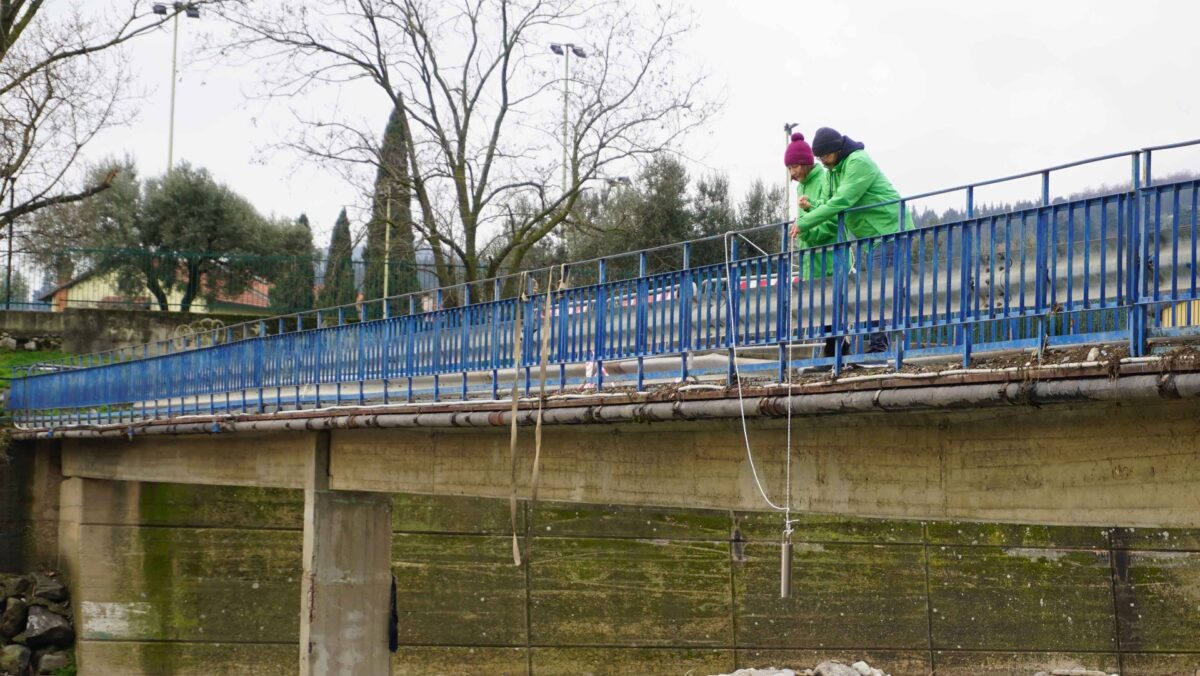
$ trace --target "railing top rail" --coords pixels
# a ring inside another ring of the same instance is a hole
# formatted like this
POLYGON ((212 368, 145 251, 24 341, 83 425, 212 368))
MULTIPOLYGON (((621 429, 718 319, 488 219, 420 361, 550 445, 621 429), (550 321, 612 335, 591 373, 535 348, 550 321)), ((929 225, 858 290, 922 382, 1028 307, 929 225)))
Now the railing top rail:
MULTIPOLYGON (((1019 173, 997 178, 963 184, 953 187, 921 193, 883 202, 849 208, 841 213, 849 213, 878 207, 910 202, 914 200, 937 196, 985 186, 993 185, 1029 177, 1045 175, 1056 171, 1113 159, 1138 155, 1143 149, 1116 152, 1034 170, 1019 173)), ((1182 143, 1177 145, 1186 145, 1189 143, 1182 143)))
POLYGON ((1194 145, 1200 145, 1200 138, 1191 140, 1153 146, 1148 146, 1141 149, 1144 152, 1177 148, 1194 145))
MULTIPOLYGON (((516 278, 537 276, 563 266, 555 265, 526 271, 521 271, 432 289, 311 310, 255 319, 208 331, 206 335, 233 335, 240 332, 244 340, 250 326, 258 326, 268 322, 279 322, 294 318, 300 328, 302 318, 378 305, 385 308, 392 304, 419 302, 421 297, 491 284, 499 284, 516 278)), ((1052 172, 1122 157, 1135 157, 1141 153, 1200 144, 1200 139, 1115 152, 993 179, 968 183, 949 188, 911 195, 894 200, 847 209, 842 214, 901 203, 1034 176, 1047 175, 1052 172)), ((781 221, 654 247, 563 264, 568 268, 711 241, 721 240, 738 234, 785 225, 790 221, 781 221)), ((145 358, 137 354, 152 345, 163 345, 168 340, 143 344, 34 364, 23 370, 27 373, 38 367, 61 364, 68 365, 92 358, 128 354, 135 360, 145 358)))

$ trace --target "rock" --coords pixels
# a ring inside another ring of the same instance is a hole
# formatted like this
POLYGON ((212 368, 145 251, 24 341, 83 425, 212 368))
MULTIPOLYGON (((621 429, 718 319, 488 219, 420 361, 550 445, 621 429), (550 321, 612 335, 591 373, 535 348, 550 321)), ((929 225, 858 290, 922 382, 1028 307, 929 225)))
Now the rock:
POLYGON ((814 676, 861 676, 860 672, 853 668, 842 663, 834 661, 826 661, 817 665, 813 672, 814 676))
POLYGON ((14 644, 5 646, 0 649, 0 673, 15 674, 24 674, 29 664, 31 653, 29 649, 24 646, 14 644))
POLYGON ((36 670, 38 674, 52 674, 56 670, 65 668, 70 664, 71 660, 68 653, 59 651, 52 651, 44 654, 37 658, 34 664, 36 670))
POLYGON ((68 595, 67 588, 60 580, 53 576, 40 573, 33 573, 33 586, 32 593, 34 596, 57 602, 65 601, 68 595))
POLYGON ((23 348, 28 351, 35 351, 39 348, 36 342, 31 340, 27 342, 23 345, 23 348))
POLYGON ((6 576, 0 578, 0 601, 6 598, 14 596, 27 596, 32 587, 32 582, 30 578, 26 576, 6 576))
POLYGON ((6 337, 0 339, 0 350, 7 351, 15 351, 17 348, 17 341, 11 337, 6 336, 6 337))
POLYGON ((9 638, 18 634, 24 629, 27 617, 28 604, 19 598, 11 597, 7 600, 4 610, 0 615, 0 637, 9 638))
POLYGON ((26 637, 26 644, 32 647, 46 646, 51 645, 64 648, 72 646, 74 639, 74 633, 70 625, 63 617, 40 606, 30 606, 25 631, 26 637))
POLYGON ((796 676, 796 672, 790 669, 777 669, 772 666, 767 668, 745 668, 726 674, 719 676, 796 676))
POLYGON ((1094 347, 1089 350, 1085 361, 1092 362, 1097 361, 1100 355, 1100 351, 1098 347, 1094 347))
POLYGON ((854 663, 850 666, 854 669, 862 676, 872 676, 872 670, 870 666, 862 660, 854 663))
POLYGON ((55 614, 62 616, 70 623, 73 617, 69 604, 58 603, 37 597, 33 597, 28 602, 29 607, 39 606, 55 614))

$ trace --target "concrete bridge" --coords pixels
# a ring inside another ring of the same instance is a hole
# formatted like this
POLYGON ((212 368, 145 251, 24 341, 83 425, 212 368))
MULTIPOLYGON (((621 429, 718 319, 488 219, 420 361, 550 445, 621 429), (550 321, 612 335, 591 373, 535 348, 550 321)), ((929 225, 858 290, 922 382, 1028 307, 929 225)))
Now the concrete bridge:
POLYGON ((861 266, 863 242, 842 242, 831 249, 840 262, 818 293, 791 277, 792 253, 737 258, 712 266, 680 270, 609 281, 600 262, 597 283, 504 297, 500 283, 486 302, 403 314, 342 309, 224 329, 193 345, 142 346, 34 367, 13 384, 14 462, 6 474, 20 487, 23 536, 9 539, 24 566, 55 563, 67 570, 76 606, 81 673, 400 673, 708 673, 825 656, 868 658, 896 674, 999 674, 1083 666, 1131 674, 1194 674, 1200 666, 1200 368, 1192 350, 1197 181, 1156 184, 1136 169, 1153 149, 1133 152, 1135 185, 1126 193, 1045 204, 1025 214, 990 215, 881 238, 903 256, 876 270, 861 266), (777 598, 785 502, 794 518, 793 597, 777 598), (867 360, 862 338, 882 328, 893 335, 887 369, 844 370, 867 360), (813 357, 803 347, 843 335, 851 345, 831 358, 813 357), (399 627, 389 627, 393 575, 399 627))

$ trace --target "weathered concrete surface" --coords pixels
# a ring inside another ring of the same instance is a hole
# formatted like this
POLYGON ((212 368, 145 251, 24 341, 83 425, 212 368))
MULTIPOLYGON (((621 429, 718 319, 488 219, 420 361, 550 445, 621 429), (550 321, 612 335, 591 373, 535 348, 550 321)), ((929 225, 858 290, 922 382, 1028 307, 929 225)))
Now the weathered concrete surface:
POLYGON ((60 444, 55 441, 40 441, 33 444, 15 444, 7 449, 8 459, 0 459, 0 572, 18 573, 33 570, 56 570, 58 565, 57 534, 59 526, 59 487, 62 480, 60 444))
POLYGON ((130 440, 109 440, 100 444, 74 439, 63 439, 63 475, 104 480, 191 483, 231 486, 302 488, 315 434, 291 433, 250 435, 243 437, 195 436, 162 438, 136 437, 130 440))
MULTIPOLYGON (((1079 404, 942 412, 885 413, 801 418, 793 422, 793 505, 803 511, 886 518, 1109 526, 1200 527, 1200 426, 1200 403, 1186 400, 1079 404)), ((686 508, 765 509, 756 489, 737 420, 607 425, 553 426, 546 429, 539 491, 546 499, 580 503, 654 505, 686 508)), ((331 433, 330 486, 334 490, 504 497, 511 491, 507 430, 485 428, 465 430, 389 429, 336 430, 331 433)), ((317 433, 291 432, 64 440, 63 475, 91 478, 300 488, 303 479, 302 440, 317 433)), ((751 420, 749 437, 764 485, 777 502, 783 502, 786 438, 783 420, 751 420)), ((533 434, 522 435, 519 477, 529 477, 533 434)))
MULTIPOLYGON (((809 665, 824 659, 865 660, 897 676, 1033 673, 1043 669, 1082 667, 1149 676, 1192 675, 1200 666, 1200 605, 1196 599, 1200 530, 1034 526, 937 521, 928 523, 822 515, 797 515, 792 599, 778 600, 778 513, 521 502, 517 527, 529 566, 513 567, 507 500, 374 494, 391 502, 391 569, 397 577, 401 650, 390 658, 394 674, 724 673, 746 666, 809 665)), ((62 490, 64 520, 75 518, 81 538, 74 550, 79 625, 88 631, 79 644, 82 674, 295 673, 301 610, 303 490, 67 479, 62 490)))
POLYGON ((388 647, 391 575, 391 498, 377 493, 334 491, 329 489, 329 441, 327 433, 316 436, 306 468, 300 624, 300 676, 385 676, 391 673, 391 657, 388 647))
MULTIPOLYGON (((1088 525, 1200 526, 1200 446, 1193 441, 1200 433, 1200 408, 1192 401, 1065 405, 1038 409, 1021 407, 940 413, 905 413, 806 418, 793 421, 793 504, 805 511, 890 518, 941 519, 1088 525)), ((562 426, 546 428, 539 494, 547 499, 577 502, 744 509, 765 508, 755 488, 738 421, 598 426, 562 426)), ((510 491, 507 433, 501 430, 343 430, 333 432, 330 485, 338 489, 501 497, 510 491)), ((778 503, 782 501, 786 439, 782 421, 752 422, 749 436, 763 482, 778 503)), ((525 444, 520 475, 528 478, 532 450, 525 444)))
POLYGON ((295 673, 299 612, 301 530, 294 505, 301 496, 296 490, 288 510, 278 510, 281 490, 100 481, 70 478, 63 483, 59 544, 71 588, 78 636, 77 651, 81 674, 243 673, 252 675, 295 673), (281 654, 286 654, 286 668, 280 669, 281 654))

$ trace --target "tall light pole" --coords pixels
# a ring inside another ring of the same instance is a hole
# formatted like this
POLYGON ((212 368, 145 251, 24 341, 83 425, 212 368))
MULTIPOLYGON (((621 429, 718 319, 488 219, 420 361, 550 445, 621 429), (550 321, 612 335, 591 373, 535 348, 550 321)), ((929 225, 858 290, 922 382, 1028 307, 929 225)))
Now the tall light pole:
MULTIPOLYGON (((190 3, 180 2, 173 2, 172 7, 174 11, 173 22, 172 75, 171 79, 170 112, 168 140, 168 151, 167 174, 169 175, 173 169, 173 145, 177 72, 177 61, 179 26, 179 13, 183 12, 189 18, 199 19, 200 15, 199 8, 190 3)), ((168 7, 162 3, 155 3, 152 8, 155 14, 164 15, 168 14, 168 7)))
POLYGON ((563 167, 562 188, 565 195, 568 188, 569 180, 569 173, 568 169, 569 157, 569 61, 572 53, 579 58, 587 58, 587 54, 582 48, 570 43, 551 43, 550 48, 553 53, 564 57, 563 100, 563 167))

